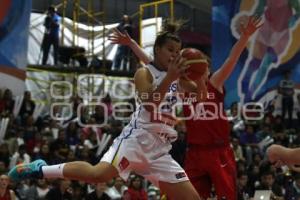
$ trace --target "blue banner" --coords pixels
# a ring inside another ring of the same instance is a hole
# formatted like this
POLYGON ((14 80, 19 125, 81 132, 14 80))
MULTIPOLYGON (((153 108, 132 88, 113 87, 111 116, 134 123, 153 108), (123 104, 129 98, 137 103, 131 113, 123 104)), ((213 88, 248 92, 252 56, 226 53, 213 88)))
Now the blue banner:
POLYGON ((252 37, 240 58, 232 74, 225 84, 227 93, 225 103, 226 108, 234 102, 239 102, 244 103, 254 101, 259 101, 267 104, 270 99, 270 95, 274 95, 279 83, 283 78, 284 72, 291 71, 292 76, 291 78, 299 87, 300 81, 300 27, 299 23, 300 11, 300 5, 299 0, 213 0, 213 43, 212 52, 213 70, 215 71, 221 66, 228 56, 232 47, 239 37, 240 32, 240 24, 247 23, 249 16, 254 15, 262 16, 264 23, 262 26, 252 37))
POLYGON ((0 0, 0 66, 0 79, 5 80, 5 85, 1 84, 1 87, 6 87, 11 89, 14 91, 24 90, 25 70, 27 63, 28 36, 29 34, 29 25, 31 9, 31 0, 0 0), (11 81, 18 81, 16 82, 10 82, 11 81))

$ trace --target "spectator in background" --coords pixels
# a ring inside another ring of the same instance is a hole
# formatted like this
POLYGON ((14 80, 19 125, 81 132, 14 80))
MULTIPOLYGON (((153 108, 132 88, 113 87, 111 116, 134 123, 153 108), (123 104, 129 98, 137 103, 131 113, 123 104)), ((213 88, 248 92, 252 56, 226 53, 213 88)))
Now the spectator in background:
POLYGON ((268 136, 271 136, 272 138, 273 133, 270 125, 269 124, 265 124, 265 122, 257 133, 257 137, 258 141, 260 141, 264 139, 268 136))
POLYGON ((0 161, 4 163, 6 170, 9 166, 10 160, 10 156, 9 147, 7 143, 4 143, 0 144, 0 161))
POLYGON ((163 198, 160 198, 160 192, 159 188, 158 188, 151 184, 152 185, 149 185, 147 190, 148 196, 148 200, 159 200, 163 198))
POLYGON ((49 186, 45 179, 40 179, 36 180, 32 179, 34 180, 30 180, 31 183, 29 188, 26 190, 25 195, 26 200, 43 200, 49 191, 49 186))
POLYGON ((0 158, 0 174, 3 174, 7 172, 8 171, 6 166, 4 162, 3 161, 2 162, 0 158))
POLYGON ((288 185, 287 189, 286 187, 285 199, 286 199, 290 200, 288 199, 299 200, 300 198, 300 174, 298 173, 296 173, 294 177, 294 181, 292 181, 290 185, 288 185))
POLYGON ((252 193, 251 195, 251 190, 249 188, 247 184, 248 182, 248 175, 244 172, 238 172, 237 179, 237 184, 238 196, 238 200, 245 200, 249 198, 249 197, 253 195, 252 193))
POLYGON ((272 123, 272 128, 275 134, 276 131, 277 132, 283 132, 285 127, 284 128, 282 117, 280 115, 276 115, 274 121, 273 125, 272 123))
POLYGON ((116 177, 114 180, 114 185, 111 187, 106 191, 109 196, 110 196, 112 200, 118 200, 122 199, 124 192, 128 189, 123 180, 121 177, 116 177))
POLYGON ((32 115, 29 116, 25 118, 26 123, 24 124, 25 126, 23 136, 23 138, 25 142, 26 146, 26 150, 27 150, 29 154, 33 153, 33 150, 36 145, 37 144, 39 139, 38 138, 38 131, 36 126, 34 126, 34 120, 32 115))
POLYGON ((11 155, 17 151, 20 145, 21 145, 25 144, 24 137, 24 130, 20 127, 13 127, 15 128, 11 128, 12 132, 8 132, 7 135, 9 135, 9 137, 6 142, 8 144, 9 154, 11 155))
POLYGON ((67 142, 65 131, 62 129, 60 129, 58 133, 58 138, 54 140, 54 141, 50 143, 50 152, 51 152, 55 155, 52 157, 53 163, 58 163, 64 161, 65 161, 66 158, 69 151, 69 146, 67 142))
POLYGON ((73 182, 72 183, 72 200, 84 200, 86 195, 87 188, 87 184, 84 182, 79 181, 75 181, 73 182))
POLYGON ((7 89, 4 92, 0 101, 0 114, 4 117, 10 116, 13 112, 14 104, 13 96, 11 90, 7 89))
POLYGON ((131 200, 147 200, 148 198, 146 191, 143 188, 142 177, 136 175, 130 180, 129 184, 128 189, 125 193, 126 193, 125 196, 126 196, 131 200))
POLYGON ((26 164, 30 163, 31 159, 30 155, 26 153, 26 146, 24 145, 20 145, 18 151, 14 153, 10 161, 9 168, 10 169, 11 169, 15 166, 22 163, 26 164))
POLYGON ((284 74, 284 79, 280 81, 279 88, 279 94, 283 95, 282 96, 282 117, 282 121, 285 122, 285 118, 286 112, 288 115, 288 121, 287 126, 288 128, 292 128, 292 122, 294 103, 293 97, 294 95, 294 81, 290 79, 290 75, 291 73, 290 71, 286 71, 284 74))
MULTIPOLYGON (((129 71, 129 67, 126 66, 130 66, 129 59, 130 61, 130 48, 126 45, 119 44, 118 47, 115 57, 112 64, 112 70, 121 70, 121 63, 122 65, 122 70, 126 70, 129 71)), ((122 21, 118 26, 117 28, 119 32, 126 34, 127 34, 132 38, 133 29, 132 25, 132 21, 130 17, 127 15, 123 15, 122 21)))
POLYGON ((71 186, 71 182, 69 180, 65 180, 60 179, 58 182, 57 186, 53 187, 47 194, 45 198, 45 200, 62 200, 60 199, 67 200, 72 200, 72 190, 70 186, 71 186))
POLYGON ((80 130, 78 128, 76 123, 72 121, 68 124, 66 131, 67 143, 70 146, 74 149, 75 149, 75 147, 79 142, 80 141, 79 138, 79 132, 80 130))
POLYGON ((272 103, 268 106, 264 115, 264 123, 270 125, 275 122, 275 117, 274 113, 275 109, 275 100, 273 100, 273 103, 272 103))
POLYGON ((49 52, 51 45, 53 45, 54 53, 54 64, 56 65, 58 60, 58 56, 59 38, 59 28, 60 16, 56 13, 56 9, 53 5, 48 8, 47 15, 44 22, 45 30, 44 36, 41 47, 43 52, 42 64, 45 65, 46 65, 48 58, 49 52))
POLYGON ((260 185, 255 189, 260 190, 271 190, 272 192, 272 196, 278 200, 283 200, 283 191, 281 187, 275 183, 275 174, 270 170, 262 170, 261 173, 261 178, 260 185))
POLYGON ((113 112, 113 106, 111 97, 109 93, 107 93, 105 97, 100 101, 105 104, 107 108, 108 116, 111 117, 113 112))
POLYGON ((24 93, 24 97, 20 110, 19 114, 20 114, 22 122, 22 124, 24 124, 27 117, 33 115, 35 108, 35 104, 32 100, 31 98, 31 94, 30 91, 25 91, 24 93))
POLYGON ((259 141, 258 140, 256 133, 253 126, 251 125, 247 125, 245 131, 241 133, 240 138, 240 144, 244 146, 246 154, 245 157, 246 155, 247 164, 253 163, 252 162, 253 154, 254 152, 258 152, 258 145, 257 145, 259 141))
POLYGON ((48 162, 46 163, 52 163, 51 160, 51 156, 49 148, 49 145, 47 144, 43 144, 41 147, 39 152, 37 152, 34 158, 37 159, 42 159, 46 161, 48 162))
POLYGON ((86 200, 111 200, 111 199, 105 192, 107 188, 107 187, 106 183, 97 183, 96 186, 95 191, 94 191, 91 193, 87 195, 86 200))
POLYGON ((0 177, 0 199, 3 200, 15 200, 16 198, 16 196, 13 190, 9 189, 8 184, 9 186, 9 177, 6 175, 2 174, 0 177))
POLYGON ((236 138, 232 138, 232 148, 234 153, 235 161, 241 161, 239 160, 243 161, 245 160, 242 149, 241 145, 239 144, 239 140, 236 138))

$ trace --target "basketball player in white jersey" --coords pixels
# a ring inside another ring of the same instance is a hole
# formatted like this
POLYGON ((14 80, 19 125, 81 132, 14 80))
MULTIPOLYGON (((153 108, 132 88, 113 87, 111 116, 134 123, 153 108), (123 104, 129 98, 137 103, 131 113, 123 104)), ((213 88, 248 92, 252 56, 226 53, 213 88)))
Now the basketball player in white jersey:
MULTIPOLYGON (((177 139, 177 134, 174 128, 175 120, 172 116, 172 105, 179 101, 178 88, 179 90, 178 78, 183 75, 188 66, 184 66, 185 60, 179 54, 181 47, 181 42, 178 36, 171 32, 166 31, 159 34, 156 39, 154 47, 154 61, 145 67, 138 69, 134 77, 136 89, 141 104, 132 116, 132 120, 123 130, 119 137, 115 139, 113 144, 97 165, 93 166, 86 162, 78 161, 49 166, 42 160, 37 160, 29 164, 20 164, 13 168, 9 173, 10 178, 17 181, 27 178, 61 178, 91 182, 106 182, 119 175, 126 180, 131 171, 141 175, 156 185, 171 199, 180 200, 184 199, 195 200, 200 198, 181 166, 168 154, 171 147, 171 142, 177 139)), ((200 79, 190 84, 190 90, 195 93, 198 101, 204 100, 206 92, 206 85, 204 79, 200 79)))

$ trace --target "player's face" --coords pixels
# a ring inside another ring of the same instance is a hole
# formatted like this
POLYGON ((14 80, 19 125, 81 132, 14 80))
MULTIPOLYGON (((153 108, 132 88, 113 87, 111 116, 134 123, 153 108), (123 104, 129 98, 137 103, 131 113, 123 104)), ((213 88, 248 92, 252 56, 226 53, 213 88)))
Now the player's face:
POLYGON ((156 60, 160 67, 161 67, 165 70, 169 69, 168 68, 169 63, 178 56, 181 48, 181 43, 170 39, 168 39, 165 44, 164 44, 160 47, 156 47, 156 60))

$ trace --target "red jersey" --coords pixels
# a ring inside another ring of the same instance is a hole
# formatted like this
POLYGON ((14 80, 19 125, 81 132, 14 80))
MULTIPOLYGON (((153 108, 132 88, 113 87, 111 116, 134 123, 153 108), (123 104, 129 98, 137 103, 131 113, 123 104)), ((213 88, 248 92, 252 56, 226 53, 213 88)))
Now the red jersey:
POLYGON ((229 123, 226 115, 224 109, 224 98, 225 94, 220 93, 217 89, 212 86, 210 82, 208 82, 207 87, 208 96, 206 101, 202 103, 196 102, 192 102, 192 107, 186 106, 183 107, 183 111, 185 116, 190 116, 192 108, 194 109, 194 116, 190 119, 186 121, 187 136, 187 140, 188 144, 202 145, 205 147, 224 146, 229 145, 229 138, 230 132, 229 123))
POLYGON ((4 195, 2 196, 0 196, 0 200, 11 200, 10 190, 8 189, 6 189, 6 191, 4 195))
POLYGON ((127 191, 130 197, 130 200, 146 200, 148 199, 147 194, 144 189, 142 189, 138 191, 131 188, 130 189, 129 187, 127 191))

